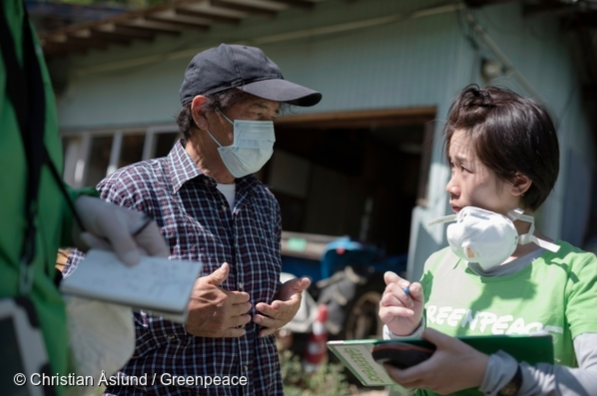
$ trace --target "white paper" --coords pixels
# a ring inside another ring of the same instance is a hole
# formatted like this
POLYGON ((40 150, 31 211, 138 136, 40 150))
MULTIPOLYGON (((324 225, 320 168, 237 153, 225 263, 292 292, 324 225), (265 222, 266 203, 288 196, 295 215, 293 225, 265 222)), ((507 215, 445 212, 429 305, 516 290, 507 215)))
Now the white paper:
POLYGON ((129 267, 122 263, 113 252, 98 250, 90 250, 82 261, 71 275, 62 281, 60 288, 63 293, 120 304, 166 316, 173 321, 185 322, 188 301, 195 281, 201 272, 202 264, 198 262, 184 261, 144 256, 139 264, 129 267))

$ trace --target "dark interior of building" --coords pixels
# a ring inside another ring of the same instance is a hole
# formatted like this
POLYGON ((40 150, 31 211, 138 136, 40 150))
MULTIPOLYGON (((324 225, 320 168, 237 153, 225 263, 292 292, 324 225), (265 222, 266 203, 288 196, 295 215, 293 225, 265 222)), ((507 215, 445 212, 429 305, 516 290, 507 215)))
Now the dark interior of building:
POLYGON ((432 126, 429 122, 408 124, 395 123, 376 125, 370 119, 367 123, 353 122, 354 126, 339 123, 335 125, 323 122, 318 125, 302 125, 284 124, 276 126, 275 157, 280 151, 295 156, 307 164, 304 178, 308 179, 304 194, 292 194, 278 187, 271 174, 279 161, 271 161, 260 176, 271 188, 281 205, 284 230, 327 235, 346 235, 356 240, 372 243, 384 249, 387 254, 402 254, 407 252, 409 240, 411 213, 416 203, 425 205, 426 189, 426 177, 429 167, 429 149, 432 126))

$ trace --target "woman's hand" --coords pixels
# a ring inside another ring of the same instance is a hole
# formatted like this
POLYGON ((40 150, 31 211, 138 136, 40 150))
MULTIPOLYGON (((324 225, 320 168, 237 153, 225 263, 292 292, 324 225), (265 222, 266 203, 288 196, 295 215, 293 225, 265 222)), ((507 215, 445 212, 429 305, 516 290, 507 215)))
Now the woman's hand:
POLYGON ((383 275, 386 286, 380 303, 379 314, 380 318, 388 327, 391 332, 399 336, 406 336, 412 334, 419 326, 421 322, 424 303, 424 299, 422 286, 419 282, 411 283, 392 272, 387 272, 383 275), (408 293, 404 292, 407 287, 408 293))
POLYGON ((431 358, 415 366, 402 370, 389 365, 383 365, 392 379, 405 388, 414 389, 426 389, 444 395, 471 388, 478 388, 482 382, 488 362, 489 356, 480 352, 459 340, 429 328, 424 331, 422 338, 436 345, 436 350, 431 358))

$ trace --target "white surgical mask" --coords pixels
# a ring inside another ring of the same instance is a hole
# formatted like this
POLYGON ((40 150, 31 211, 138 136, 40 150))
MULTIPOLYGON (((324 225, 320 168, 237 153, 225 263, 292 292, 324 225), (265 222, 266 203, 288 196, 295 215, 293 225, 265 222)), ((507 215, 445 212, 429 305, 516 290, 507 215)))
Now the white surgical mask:
POLYGON ((467 206, 454 215, 444 216, 428 222, 428 226, 455 221, 457 223, 447 226, 447 238, 452 251, 461 259, 471 262, 476 262, 486 271, 499 265, 514 253, 518 244, 534 243, 541 247, 554 252, 559 250, 559 246, 544 240, 540 239, 533 235, 535 229, 533 216, 524 215, 522 209, 516 209, 509 212, 507 216, 472 206, 467 206), (532 223, 528 233, 519 235, 512 220, 519 220, 532 223))
POLYGON ((224 164, 229 171, 236 179, 259 171, 263 166, 271 157, 273 153, 273 145, 275 141, 275 135, 272 121, 265 121, 231 120, 219 110, 217 110, 233 127, 234 139, 232 145, 226 146, 222 146, 215 138, 208 129, 209 136, 219 145, 218 150, 224 164))

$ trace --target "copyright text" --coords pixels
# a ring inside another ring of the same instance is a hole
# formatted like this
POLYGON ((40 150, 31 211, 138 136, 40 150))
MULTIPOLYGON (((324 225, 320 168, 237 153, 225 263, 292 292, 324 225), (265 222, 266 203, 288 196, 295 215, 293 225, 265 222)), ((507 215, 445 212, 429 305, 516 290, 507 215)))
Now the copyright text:
MULTIPOLYGON (((82 376, 71 373, 67 375, 48 375, 44 373, 35 373, 30 375, 29 383, 34 386, 103 386, 145 386, 159 384, 167 386, 193 386, 206 388, 210 386, 245 386, 248 382, 248 378, 244 376, 181 376, 168 373, 156 374, 146 374, 139 376, 129 376, 120 374, 109 376, 103 370, 96 384, 92 376, 82 376)), ((26 384, 28 379, 25 374, 18 373, 13 377, 13 382, 18 386, 22 386, 26 384)))

